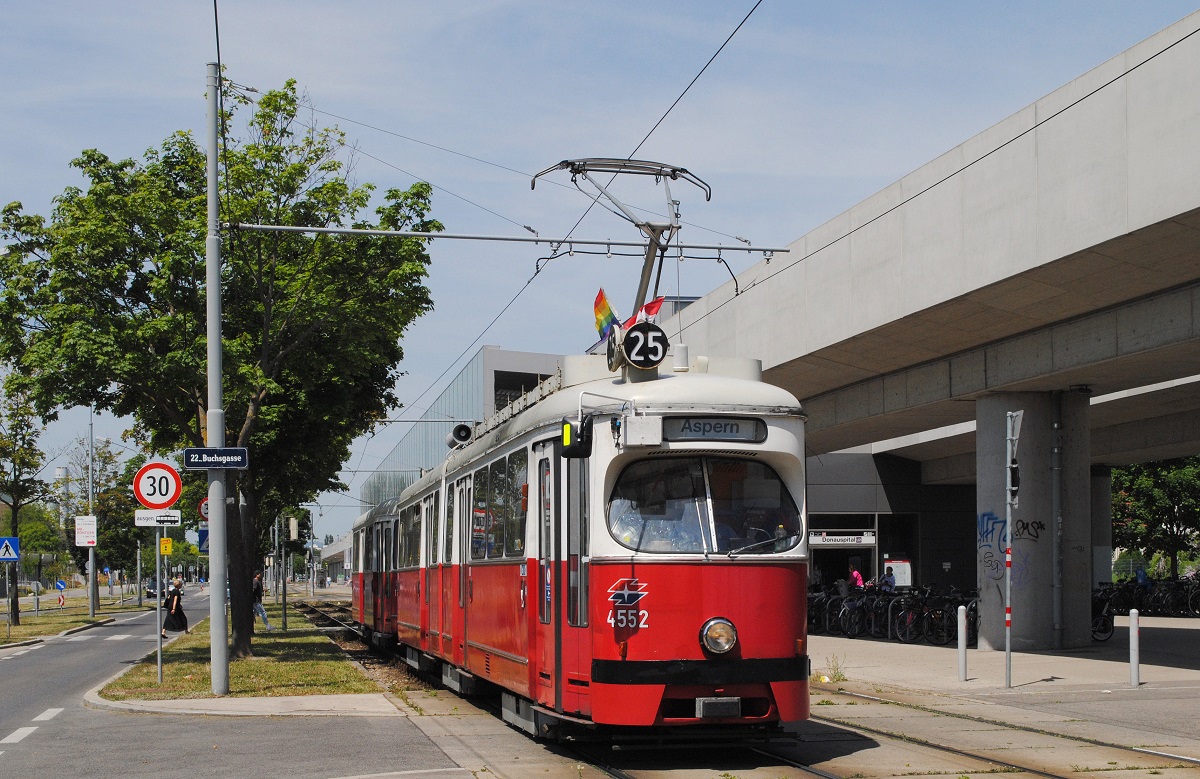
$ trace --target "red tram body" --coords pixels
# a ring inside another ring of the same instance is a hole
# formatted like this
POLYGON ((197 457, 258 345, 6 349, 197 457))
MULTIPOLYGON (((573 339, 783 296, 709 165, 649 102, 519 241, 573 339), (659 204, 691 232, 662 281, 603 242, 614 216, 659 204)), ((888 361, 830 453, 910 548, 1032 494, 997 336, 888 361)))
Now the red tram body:
POLYGON ((354 617, 370 641, 398 645, 411 666, 439 675, 445 686, 469 694, 481 680, 501 688, 504 719, 536 736, 555 736, 561 723, 642 728, 767 727, 807 718, 809 663, 806 642, 807 525, 805 512, 803 416, 798 401, 786 391, 760 382, 756 361, 702 361, 689 372, 656 372, 640 381, 608 371, 603 357, 566 357, 557 376, 476 429, 468 442, 454 448, 440 467, 354 523, 352 586, 354 617), (564 441, 563 426, 571 433, 584 441, 564 441))

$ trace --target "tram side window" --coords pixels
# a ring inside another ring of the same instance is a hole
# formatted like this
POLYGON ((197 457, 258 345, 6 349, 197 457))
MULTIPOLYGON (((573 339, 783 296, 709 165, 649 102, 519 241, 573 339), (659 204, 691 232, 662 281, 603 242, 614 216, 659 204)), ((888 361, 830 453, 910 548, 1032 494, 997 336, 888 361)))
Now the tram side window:
POLYGON ((488 468, 478 469, 473 475, 473 481, 471 507, 471 560, 477 560, 486 559, 486 539, 488 520, 488 468))
POLYGON ((454 525, 454 491, 453 486, 448 485, 445 508, 444 531, 444 545, 443 562, 448 563, 452 562, 453 535, 454 525))
POLYGON ((426 503, 427 531, 427 546, 426 560, 429 565, 436 564, 439 560, 437 552, 437 544, 440 537, 438 525, 438 515, 440 500, 440 493, 435 491, 431 499, 426 503))
POLYGON ((528 456, 526 450, 522 449, 509 455, 507 459, 506 502, 506 529, 504 553, 506 557, 523 557, 525 550, 524 545, 528 504, 528 456))
POLYGON ((406 567, 415 567, 419 565, 420 559, 420 541, 421 525, 420 504, 410 506, 404 526, 405 542, 405 553, 402 565, 406 567))
POLYGON ((509 498, 507 486, 508 478, 505 460, 503 458, 492 463, 489 467, 488 526, 487 549, 487 559, 501 559, 504 555, 506 522, 509 498))
POLYGON ((587 541, 588 527, 588 459, 568 459, 567 463, 566 494, 567 518, 568 590, 567 608, 569 625, 583 627, 588 625, 587 603, 588 585, 587 541))

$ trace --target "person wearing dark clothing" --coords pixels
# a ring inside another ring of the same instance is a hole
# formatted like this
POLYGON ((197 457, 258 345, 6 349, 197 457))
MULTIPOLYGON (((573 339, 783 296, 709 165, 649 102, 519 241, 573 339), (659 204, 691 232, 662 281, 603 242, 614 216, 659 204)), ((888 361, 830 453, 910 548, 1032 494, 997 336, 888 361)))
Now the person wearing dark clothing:
POLYGON ((162 637, 166 638, 166 631, 190 633, 187 618, 182 605, 182 579, 176 579, 168 589, 163 607, 167 611, 167 615, 164 619, 162 633, 162 637))
POLYGON ((263 600, 264 590, 262 582, 262 571, 255 571, 253 582, 252 597, 253 595, 253 610, 255 615, 261 617, 265 626, 268 631, 272 631, 273 629, 269 622, 262 600, 263 600))

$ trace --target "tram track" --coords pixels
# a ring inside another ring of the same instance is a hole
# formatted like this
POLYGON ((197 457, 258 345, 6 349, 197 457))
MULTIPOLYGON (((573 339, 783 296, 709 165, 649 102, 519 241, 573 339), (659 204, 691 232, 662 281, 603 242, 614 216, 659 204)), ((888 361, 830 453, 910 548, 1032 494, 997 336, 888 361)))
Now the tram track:
MULTIPOLYGON (((921 773, 942 773, 955 776, 988 773, 1008 773, 1057 779, 1108 776, 1120 770, 1160 773, 1200 767, 1200 759, 1145 747, 1131 746, 930 706, 881 695, 815 686, 814 694, 845 708, 836 713, 823 707, 812 712, 809 722, 787 728, 794 740, 788 744, 708 743, 685 745, 666 742, 646 748, 611 742, 546 744, 546 748, 588 767, 596 774, 615 779, 645 779, 672 776, 750 777, 843 779, 860 776, 903 776, 921 773)), ((357 633, 348 621, 344 604, 304 603, 305 616, 323 628, 357 633)), ((498 718, 501 710, 486 699, 470 698, 472 704, 498 718)))
POLYGON ((1063 779, 1105 775, 1117 770, 1133 770, 1157 773, 1173 769, 1191 769, 1200 765, 1200 759, 1158 750, 1133 746, 955 711, 874 695, 850 691, 814 688, 827 695, 850 699, 845 705, 850 706, 859 700, 895 712, 881 715, 878 710, 866 716, 857 708, 854 715, 839 716, 820 713, 810 713, 810 721, 856 732, 883 742, 915 746, 935 752, 990 764, 992 770, 1063 779), (947 720, 962 723, 962 728, 949 725, 947 720), (956 744, 954 735, 962 740, 956 744))
MULTIPOLYGON (((1047 729, 1015 724, 995 719, 940 709, 932 707, 839 689, 838 694, 853 698, 902 707, 917 711, 965 720, 981 724, 1050 737, 1108 749, 1121 750, 1140 755, 1173 760, 1200 767, 1200 759, 1146 748, 1108 742, 1074 734, 1067 734, 1047 729)), ((811 719, 833 723, 846 724, 835 719, 811 715, 811 719)))

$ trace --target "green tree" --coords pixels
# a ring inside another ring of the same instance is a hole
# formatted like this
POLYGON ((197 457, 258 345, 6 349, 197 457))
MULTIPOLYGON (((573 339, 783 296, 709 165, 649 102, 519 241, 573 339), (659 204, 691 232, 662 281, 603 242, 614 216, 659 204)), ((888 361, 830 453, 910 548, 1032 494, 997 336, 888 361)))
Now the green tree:
MULTIPOLYGON (((30 391, 41 413, 52 416, 57 408, 90 403, 135 421, 134 436, 151 453, 162 454, 205 443, 207 391, 205 377, 205 156, 187 133, 177 133, 140 161, 114 161, 97 151, 87 151, 73 163, 88 181, 87 190, 70 188, 59 197, 50 223, 12 203, 0 215, 0 234, 11 243, 0 261, 0 350, 27 370, 30 391)), ((403 354, 399 341, 411 322, 432 306, 423 282, 429 260, 424 240, 236 231, 227 235, 222 252, 224 385, 227 445, 250 449, 250 469, 226 472, 233 507, 227 519, 234 657, 249 654, 253 624, 249 576, 266 551, 272 518, 328 489, 344 489, 336 474, 353 440, 398 406, 393 389, 403 354)), ((294 82, 259 97, 240 136, 235 130, 247 102, 229 95, 222 158, 223 222, 432 231, 442 226, 428 217, 431 189, 427 184, 386 191, 374 224, 355 219, 369 204, 373 187, 351 184, 343 133, 304 125, 294 82)))
POLYGON ((1161 552, 1170 559, 1170 572, 1173 577, 1178 576, 1180 554, 1194 548, 1200 535, 1200 457, 1178 459, 1133 465, 1113 470, 1112 481, 1113 542, 1116 546, 1139 550, 1147 557, 1161 552))
MULTIPOLYGON (((97 516, 97 534, 95 552, 97 569, 122 570, 131 576, 136 567, 136 549, 139 538, 145 543, 150 537, 147 531, 134 525, 134 510, 138 507, 131 491, 134 473, 146 460, 143 454, 124 461, 114 442, 102 438, 93 442, 78 437, 68 455, 67 476, 58 486, 67 520, 67 530, 72 542, 69 550, 78 570, 86 574, 90 549, 74 545, 74 517, 89 514, 97 516)), ((91 580, 98 593, 98 576, 91 580)))
MULTIPOLYGON (((39 424, 29 392, 10 375, 3 385, 3 395, 0 399, 0 502, 9 508, 9 536, 20 537, 20 521, 22 509, 47 496, 48 486, 41 476, 47 458, 37 445, 43 428, 39 424)), ((20 625, 20 604, 16 586, 10 589, 9 616, 12 625, 20 625)))
POLYGON ((22 553, 50 553, 62 555, 67 553, 65 536, 61 529, 55 512, 42 503, 28 505, 22 515, 19 537, 22 553))

